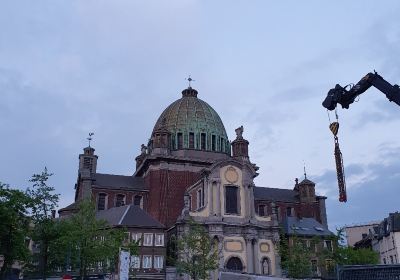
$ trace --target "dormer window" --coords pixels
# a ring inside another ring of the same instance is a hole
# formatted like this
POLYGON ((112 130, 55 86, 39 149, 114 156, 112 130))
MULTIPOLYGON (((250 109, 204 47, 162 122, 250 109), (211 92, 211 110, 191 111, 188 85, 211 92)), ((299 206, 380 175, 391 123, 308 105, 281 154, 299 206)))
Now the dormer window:
POLYGON ((124 206, 125 204, 125 195, 121 194, 117 194, 116 199, 115 206, 117 207, 124 206))
POLYGON ((201 133, 201 150, 206 150, 206 135, 205 133, 201 133))
POLYGON ((97 210, 105 210, 107 206, 107 200, 106 202, 107 194, 103 193, 99 193, 98 195, 97 204, 97 210))
POLYGON ((258 215, 261 216, 265 216, 265 205, 258 205, 258 215))
POLYGON ((178 133, 177 136, 177 149, 182 149, 183 147, 183 135, 182 133, 178 133))
POLYGON ((190 132, 189 135, 189 147, 190 149, 194 149, 195 147, 195 136, 193 132, 190 132))

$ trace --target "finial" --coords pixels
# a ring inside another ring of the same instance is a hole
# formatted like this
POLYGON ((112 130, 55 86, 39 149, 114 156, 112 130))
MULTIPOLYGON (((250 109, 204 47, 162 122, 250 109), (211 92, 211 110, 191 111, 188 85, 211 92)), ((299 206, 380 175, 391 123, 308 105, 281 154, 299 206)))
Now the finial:
POLYGON ((88 139, 87 137, 89 147, 92 147, 90 145, 91 141, 93 138, 91 137, 95 134, 92 132, 90 132, 89 135, 88 139))
POLYGON ((305 162, 303 160, 303 164, 304 174, 305 179, 307 179, 306 168, 305 162))
POLYGON ((191 88, 191 82, 194 81, 196 81, 192 79, 190 74, 189 77, 186 79, 189 83, 189 88, 191 88))

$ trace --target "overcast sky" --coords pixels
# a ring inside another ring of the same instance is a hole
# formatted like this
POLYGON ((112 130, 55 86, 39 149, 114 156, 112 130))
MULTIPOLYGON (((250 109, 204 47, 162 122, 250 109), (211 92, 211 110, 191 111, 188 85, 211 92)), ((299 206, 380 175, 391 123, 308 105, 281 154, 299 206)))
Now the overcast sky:
POLYGON ((181 96, 181 92, 187 85, 185 78, 191 74, 200 98, 209 103, 219 114, 225 125, 229 137, 233 141, 235 128, 244 125, 244 137, 250 141, 250 159, 260 167, 257 186, 293 188, 295 177, 303 178, 303 161, 306 165, 308 177, 316 183, 317 193, 328 196, 327 204, 328 218, 331 228, 341 225, 382 219, 392 212, 399 210, 400 184, 400 108, 375 89, 371 89, 347 110, 338 110, 340 122, 339 139, 344 159, 348 191, 348 203, 339 203, 333 152, 333 138, 328 128, 328 116, 321 104, 328 90, 337 83, 344 85, 357 82, 367 73, 375 69, 392 84, 400 83, 400 34, 399 1, 294 1, 201 1, 197 0, 167 1, 71 1, 28 1, 2 0, 0 6, 0 181, 22 189, 30 185, 28 181, 32 174, 41 172, 46 165, 54 175, 50 181, 61 195, 60 208, 73 202, 79 154, 87 144, 86 137, 89 132, 95 132, 93 144, 99 157, 98 172, 129 175, 133 174, 140 145, 147 142, 153 127, 162 110, 181 96))

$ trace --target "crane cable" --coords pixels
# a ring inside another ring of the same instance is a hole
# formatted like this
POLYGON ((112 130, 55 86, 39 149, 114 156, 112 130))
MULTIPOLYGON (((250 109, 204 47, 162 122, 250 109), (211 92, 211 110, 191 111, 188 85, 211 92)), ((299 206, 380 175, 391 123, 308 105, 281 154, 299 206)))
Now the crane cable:
POLYGON ((346 202, 347 200, 346 186, 344 169, 343 160, 342 154, 340 149, 337 134, 338 134, 339 126, 339 122, 338 118, 337 109, 335 109, 335 114, 336 120, 335 122, 331 122, 329 111, 327 110, 328 117, 329 123, 329 128, 333 134, 334 136, 334 141, 335 145, 334 152, 336 166, 337 176, 339 191, 339 201, 342 202, 346 202))

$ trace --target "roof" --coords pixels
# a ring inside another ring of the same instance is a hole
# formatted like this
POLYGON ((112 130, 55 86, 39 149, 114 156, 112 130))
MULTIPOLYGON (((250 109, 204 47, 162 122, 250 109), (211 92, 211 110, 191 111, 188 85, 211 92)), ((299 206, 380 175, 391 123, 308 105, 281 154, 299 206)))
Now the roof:
POLYGON ((78 209, 77 207, 77 203, 75 202, 65 207, 58 210, 58 212, 66 211, 70 211, 78 209))
MULTIPOLYGON (((159 130, 166 130, 172 135, 171 139, 172 143, 178 133, 182 133, 183 138, 182 147, 184 149, 190 148, 189 145, 189 133, 194 133, 193 135, 198 139, 195 143, 200 143, 200 133, 205 133, 208 140, 211 139, 211 135, 215 136, 216 143, 218 143, 222 137, 227 144, 228 139, 226 131, 222 121, 217 112, 207 103, 197 97, 197 91, 190 87, 182 92, 182 97, 169 105, 161 114, 156 123, 153 130, 152 135, 159 130)), ((216 144, 215 150, 219 151, 220 146, 216 144)), ((198 145, 193 148, 196 149, 201 149, 198 145)), ((212 147, 207 147, 206 150, 212 150, 212 147)))
POLYGON ((285 233, 290 235, 295 234, 299 235, 320 236, 326 236, 333 235, 333 233, 326 227, 321 224, 316 220, 313 218, 304 218, 300 219, 296 217, 286 217, 283 224, 285 233))
POLYGON ((139 207, 134 205, 124 205, 126 206, 115 207, 97 212, 96 217, 99 219, 103 219, 107 221, 107 223, 113 226, 139 227, 150 228, 164 228, 164 226, 139 207))
POLYGON ((310 180, 306 178, 300 182, 299 185, 315 185, 315 183, 310 180))
POLYGON ((254 194, 255 200, 269 200, 276 201, 293 202, 297 202, 299 201, 298 196, 298 192, 288 189, 273 188, 261 187, 257 187, 257 185, 254 189, 254 194))
POLYGON ((106 174, 96 173, 94 174, 94 178, 95 180, 94 185, 101 188, 124 189, 142 190, 146 189, 145 182, 144 184, 144 179, 141 177, 118 175, 106 174))

